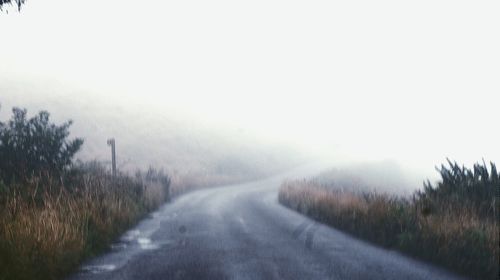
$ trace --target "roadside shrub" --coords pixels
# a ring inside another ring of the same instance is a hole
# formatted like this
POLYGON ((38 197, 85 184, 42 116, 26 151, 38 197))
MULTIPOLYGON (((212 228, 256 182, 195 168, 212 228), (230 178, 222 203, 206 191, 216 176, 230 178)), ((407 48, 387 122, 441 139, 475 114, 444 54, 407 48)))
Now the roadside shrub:
POLYGON ((160 184, 166 194, 168 200, 172 199, 171 198, 170 190, 171 184, 171 178, 166 173, 163 169, 159 169, 159 170, 153 167, 151 167, 144 173, 139 170, 136 173, 136 178, 147 182, 156 184, 160 184))
POLYGON ((24 180, 34 176, 39 176, 46 173, 50 176, 59 176, 67 168, 71 165, 73 157, 79 150, 84 142, 80 137, 68 141, 69 131, 72 121, 67 121, 61 125, 57 125, 50 122, 50 114, 46 111, 42 111, 32 118, 27 119, 27 109, 12 108, 13 115, 7 123, 0 123, 0 178, 8 185, 15 180, 24 180))
POLYGON ((469 211, 473 211, 482 218, 498 219, 498 199, 500 187, 500 175, 497 171, 495 164, 490 163, 490 171, 485 163, 473 165, 472 170, 452 162, 448 160, 448 167, 444 165, 437 169, 441 176, 441 181, 434 187, 428 180, 424 185, 424 190, 416 192, 416 202, 420 204, 423 208, 428 207, 427 211, 459 211, 465 208, 469 211), (452 209, 443 209, 443 207, 447 207, 452 209))

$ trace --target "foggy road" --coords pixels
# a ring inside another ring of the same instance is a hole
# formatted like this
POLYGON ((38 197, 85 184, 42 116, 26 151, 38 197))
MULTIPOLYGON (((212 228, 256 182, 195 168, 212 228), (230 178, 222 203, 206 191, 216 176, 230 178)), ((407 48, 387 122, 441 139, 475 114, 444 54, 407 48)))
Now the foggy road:
POLYGON ((68 279, 406 279, 458 279, 459 277, 436 267, 408 258, 396 252, 380 248, 349 236, 339 231, 309 219, 280 205, 277 200, 277 191, 285 175, 245 184, 196 191, 182 196, 170 203, 165 205, 123 236, 110 252, 83 265, 80 271, 68 279))

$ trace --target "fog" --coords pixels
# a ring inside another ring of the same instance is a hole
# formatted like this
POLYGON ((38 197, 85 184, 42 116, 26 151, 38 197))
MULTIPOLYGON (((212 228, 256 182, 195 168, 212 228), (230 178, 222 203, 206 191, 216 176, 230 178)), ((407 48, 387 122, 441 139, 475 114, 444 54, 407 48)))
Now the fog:
POLYGON ((43 0, 27 2, 20 13, 11 10, 0 14, 0 119, 6 120, 12 106, 27 107, 32 114, 41 109, 50 110, 55 121, 74 120, 73 135, 84 137, 87 141, 78 158, 106 160, 109 151, 105 144, 108 137, 116 137, 121 169, 161 165, 170 170, 202 169, 220 162, 237 169, 235 161, 278 169, 316 160, 331 161, 333 166, 359 162, 394 162, 420 180, 435 175, 434 167, 449 158, 467 164, 483 160, 500 162, 498 104, 500 68, 500 39, 498 35, 500 3, 496 1, 420 1, 413 3, 396 1, 149 1, 144 4, 130 0, 88 1, 43 0))

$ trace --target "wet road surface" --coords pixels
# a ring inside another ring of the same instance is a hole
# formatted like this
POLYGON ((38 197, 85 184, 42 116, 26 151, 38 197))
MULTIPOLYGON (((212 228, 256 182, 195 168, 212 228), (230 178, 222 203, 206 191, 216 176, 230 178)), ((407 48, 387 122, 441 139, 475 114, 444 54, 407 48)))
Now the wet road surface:
POLYGON ((280 205, 277 200, 277 192, 282 179, 296 176, 301 177, 312 171, 298 171, 292 173, 246 184, 215 188, 193 192, 182 196, 153 213, 136 227, 124 234, 108 253, 84 264, 79 272, 68 278, 72 280, 88 279, 302 279, 459 279, 459 277, 436 267, 406 257, 396 252, 377 247, 312 220, 280 205))

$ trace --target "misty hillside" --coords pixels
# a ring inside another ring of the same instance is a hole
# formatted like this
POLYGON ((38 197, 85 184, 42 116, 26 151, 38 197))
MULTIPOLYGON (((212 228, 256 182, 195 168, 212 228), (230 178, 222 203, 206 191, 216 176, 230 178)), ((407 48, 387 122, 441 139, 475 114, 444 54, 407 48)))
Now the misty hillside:
POLYGON ((347 190, 362 191, 370 191, 385 192, 393 194, 407 194, 413 192, 413 190, 422 187, 421 183, 423 179, 417 175, 415 175, 402 167, 395 161, 386 160, 380 161, 351 164, 336 168, 330 169, 319 174, 315 179, 318 183, 331 188, 339 188, 347 190))
POLYGON ((263 144, 257 139, 248 135, 243 131, 235 129, 233 131, 204 124, 198 121, 180 120, 168 112, 168 105, 163 113, 153 108, 145 108, 140 103, 136 107, 124 106, 120 100, 107 100, 102 96, 85 93, 68 95, 64 87, 51 86, 51 90, 40 91, 34 85, 30 88, 23 84, 23 91, 4 88, 0 82, 1 102, 0 117, 3 121, 10 117, 12 106, 26 107, 30 116, 41 110, 50 111, 52 120, 58 123, 71 118, 74 122, 71 128, 72 137, 83 137, 85 141, 82 151, 77 154, 77 158, 85 161, 92 160, 109 163, 109 148, 106 144, 106 140, 111 137, 116 138, 117 148, 117 164, 120 170, 133 171, 138 168, 145 168, 152 166, 164 168, 175 177, 188 177, 191 185, 217 184, 248 179, 258 176, 267 175, 298 163, 299 159, 296 153, 291 153, 289 148, 263 144))

